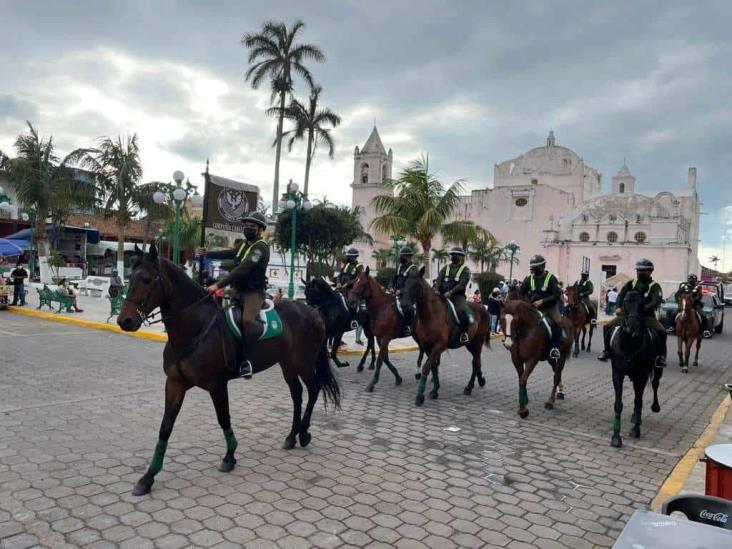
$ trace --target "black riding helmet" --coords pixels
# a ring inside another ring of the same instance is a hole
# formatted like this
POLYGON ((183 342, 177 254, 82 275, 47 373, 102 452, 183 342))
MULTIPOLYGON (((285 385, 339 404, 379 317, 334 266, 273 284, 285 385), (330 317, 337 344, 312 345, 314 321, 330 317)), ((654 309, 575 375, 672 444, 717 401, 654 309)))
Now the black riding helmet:
POLYGON ((531 273, 537 272, 541 272, 545 268, 546 262, 545 258, 538 254, 531 257, 529 265, 531 273))
POLYGON ((695 285, 698 283, 698 279, 696 275, 694 274, 689 274, 687 278, 687 282, 693 285, 695 285))
POLYGON ((244 222, 251 222, 256 224, 265 230, 267 227, 267 222, 265 217, 261 212, 254 211, 246 215, 242 220, 244 222))
POLYGON ((414 255, 414 253, 412 249, 407 247, 404 247, 400 250, 399 255, 401 257, 410 257, 414 255))
POLYGON ((451 256, 455 255, 460 256, 466 256, 465 251, 461 248, 457 247, 453 247, 449 252, 450 257, 451 256))
POLYGON ((357 249, 353 248, 351 248, 347 250, 346 254, 345 254, 347 258, 355 258, 359 257, 359 253, 357 249))
POLYGON ((649 260, 644 258, 637 261, 635 265, 636 271, 639 273, 649 273, 653 272, 654 268, 654 264, 649 260))

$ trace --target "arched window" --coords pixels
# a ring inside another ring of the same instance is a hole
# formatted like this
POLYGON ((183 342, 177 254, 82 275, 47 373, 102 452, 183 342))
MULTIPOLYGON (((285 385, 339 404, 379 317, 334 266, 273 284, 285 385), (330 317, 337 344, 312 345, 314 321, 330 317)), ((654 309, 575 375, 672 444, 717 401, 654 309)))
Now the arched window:
POLYGON ((361 167, 361 183, 368 183, 369 179, 369 167, 367 163, 363 163, 361 167))
POLYGON ((636 242, 641 243, 645 242, 647 240, 647 236, 645 232, 640 231, 640 232, 635 233, 634 238, 636 242))
POLYGON ((384 182, 388 181, 389 178, 388 173, 388 166, 387 164, 383 164, 382 169, 382 182, 384 182))
POLYGON ((619 186, 619 193, 624 193, 625 191, 625 185, 624 183, 620 183, 619 186))
POLYGON ((612 231, 607 233, 607 241, 611 243, 613 243, 617 242, 618 238, 618 234, 616 232, 612 231))
POLYGON ((579 235, 579 240, 583 242, 587 242, 590 240, 590 236, 588 232, 581 232, 579 235))

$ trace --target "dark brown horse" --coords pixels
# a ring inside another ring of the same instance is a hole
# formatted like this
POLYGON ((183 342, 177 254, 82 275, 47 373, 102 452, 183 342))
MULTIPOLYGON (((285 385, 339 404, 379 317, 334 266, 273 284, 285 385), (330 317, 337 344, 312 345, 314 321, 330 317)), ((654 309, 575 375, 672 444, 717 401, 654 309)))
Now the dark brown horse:
MULTIPOLYGON (((518 413, 520 417, 525 419, 529 415, 528 404, 527 382, 536 365, 548 355, 549 338, 545 330, 540 312, 531 304, 522 300, 507 300, 502 306, 500 323, 504 336, 504 345, 510 350, 512 361, 519 377, 519 389, 518 394, 519 406, 518 413), (512 319, 509 332, 506 325, 506 314, 512 315, 512 319), (509 337, 512 341, 511 346, 505 343, 509 337)), ((561 387, 563 368, 570 354, 574 338, 574 327, 568 318, 562 317, 563 325, 566 337, 559 346, 560 358, 556 360, 548 359, 554 373, 553 386, 549 399, 545 403, 545 409, 553 409, 556 399, 562 399, 563 395, 558 397, 557 389, 561 387)))
POLYGON ((594 331, 594 325, 591 317, 580 297, 575 286, 569 286, 567 289, 567 297, 568 301, 567 308, 567 315, 574 327, 574 347, 573 356, 578 357, 580 350, 580 331, 581 333, 581 350, 591 352, 591 343, 594 331), (585 338, 589 330, 589 339, 585 347, 585 338))
MULTIPOLYGON (((231 427, 227 385, 236 364, 238 343, 231 334, 215 301, 170 261, 158 258, 156 247, 152 246, 146 255, 136 248, 136 259, 129 281, 129 289, 118 319, 119 326, 125 331, 137 331, 158 306, 168 337, 163 356, 163 366, 166 377, 165 409, 153 458, 147 471, 135 486, 133 493, 138 496, 149 493, 156 474, 161 470, 169 437, 187 391, 194 386, 209 391, 226 443, 226 453, 219 467, 222 472, 230 472, 236 464, 234 453, 238 443, 231 427)), ((275 305, 283 324, 283 334, 257 344, 249 355, 256 374, 279 362, 291 394, 294 406, 292 427, 285 440, 284 449, 294 448, 297 436, 303 448, 312 440, 309 430, 312 411, 320 392, 338 408, 340 403, 340 388, 330 368, 325 343, 325 326, 318 312, 304 304, 284 299, 275 305), (300 379, 308 389, 306 412, 302 414, 302 387, 300 379)))
POLYGON ((691 293, 686 293, 678 292, 676 298, 679 305, 679 310, 675 322, 675 329, 677 340, 677 350, 679 359, 679 363, 683 373, 688 373, 689 361, 692 347, 696 341, 695 359, 692 366, 698 367, 698 360, 702 339, 702 332, 700 320, 696 310, 694 308, 694 299, 691 293))
MULTIPOLYGON (((446 349, 464 346, 458 342, 462 329, 451 320, 446 299, 432 289, 424 278, 424 266, 417 272, 413 270, 407 278, 405 286, 400 298, 403 310, 416 306, 416 318, 413 324, 413 333, 427 357, 420 376, 415 404, 420 407, 424 402, 424 393, 428 375, 432 373, 433 386, 429 398, 436 399, 439 395, 439 367, 441 355, 446 349)), ((470 395, 477 379, 480 388, 486 384, 482 373, 481 356, 483 345, 490 347, 490 318, 485 307, 477 303, 468 303, 475 318, 468 331, 469 340, 465 346, 472 356, 472 371, 470 380, 462 394, 470 395)))

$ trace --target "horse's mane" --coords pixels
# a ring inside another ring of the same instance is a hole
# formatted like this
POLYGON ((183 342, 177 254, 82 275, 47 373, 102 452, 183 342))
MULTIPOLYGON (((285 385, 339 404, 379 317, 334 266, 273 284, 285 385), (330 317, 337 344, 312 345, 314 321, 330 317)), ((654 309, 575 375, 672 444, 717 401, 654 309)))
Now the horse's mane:
POLYGON ((160 270, 174 287, 185 295, 189 295, 193 297, 200 298, 204 296, 204 291, 201 286, 191 279, 185 271, 170 261, 164 258, 160 258, 158 263, 160 270))

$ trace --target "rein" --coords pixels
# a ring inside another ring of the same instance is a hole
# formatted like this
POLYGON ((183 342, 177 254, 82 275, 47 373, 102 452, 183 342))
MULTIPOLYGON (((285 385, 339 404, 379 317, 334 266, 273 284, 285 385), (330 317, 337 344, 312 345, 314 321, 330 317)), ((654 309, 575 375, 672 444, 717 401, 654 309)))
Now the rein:
POLYGON ((179 316, 208 299, 214 297, 206 292, 201 298, 174 314, 163 316, 161 310, 154 310, 149 313, 144 313, 143 309, 145 304, 151 296, 156 284, 165 282, 169 286, 171 284, 158 273, 146 296, 142 301, 138 302, 126 297, 123 302, 129 302, 135 306, 135 311, 141 320, 141 322, 147 326, 173 319, 179 316))

